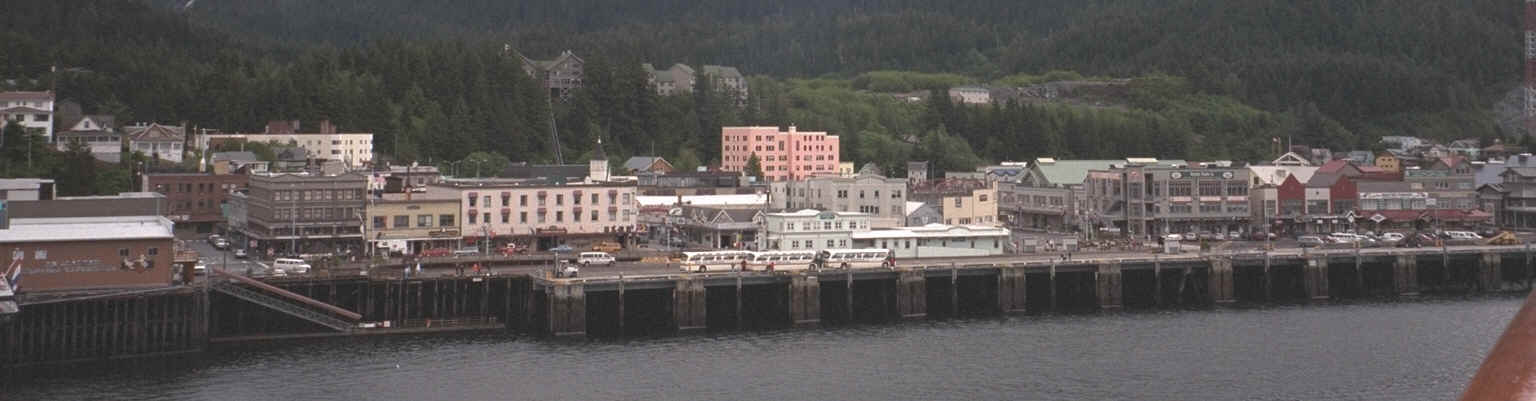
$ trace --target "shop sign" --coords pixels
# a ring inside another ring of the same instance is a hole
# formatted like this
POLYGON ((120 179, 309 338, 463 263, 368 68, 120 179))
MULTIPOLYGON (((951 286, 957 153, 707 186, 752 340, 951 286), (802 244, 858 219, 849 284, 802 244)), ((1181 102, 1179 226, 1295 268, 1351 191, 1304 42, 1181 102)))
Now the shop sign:
POLYGON ((1235 176, 1232 171, 1200 171, 1174 171, 1169 173, 1169 178, 1175 180, 1195 178, 1212 178, 1231 179, 1235 176))

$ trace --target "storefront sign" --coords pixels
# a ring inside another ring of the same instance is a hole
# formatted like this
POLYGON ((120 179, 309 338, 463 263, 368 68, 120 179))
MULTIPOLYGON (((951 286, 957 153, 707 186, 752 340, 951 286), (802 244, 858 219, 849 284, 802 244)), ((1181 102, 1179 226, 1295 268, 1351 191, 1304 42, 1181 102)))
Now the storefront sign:
POLYGON ((1175 180, 1195 178, 1213 178, 1230 179, 1234 177, 1233 171, 1200 171, 1174 171, 1169 173, 1169 178, 1175 180))

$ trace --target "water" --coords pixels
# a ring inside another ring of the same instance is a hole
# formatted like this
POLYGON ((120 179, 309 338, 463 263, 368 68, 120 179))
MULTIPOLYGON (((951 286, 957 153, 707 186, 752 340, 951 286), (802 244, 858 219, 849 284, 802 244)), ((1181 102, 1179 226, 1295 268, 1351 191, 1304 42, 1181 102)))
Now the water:
POLYGON ((541 341, 494 334, 358 338, 276 343, 221 350, 182 359, 68 367, 0 383, 0 398, 19 400, 160 400, 164 399, 275 400, 724 399, 761 400, 838 399, 975 400, 1006 399, 1056 400, 1111 399, 1182 400, 1200 399, 1307 400, 1354 399, 1439 400, 1455 398, 1520 305, 1518 297, 1495 297, 1315 306, 1291 306, 1024 317, 751 333, 735 333, 605 342, 541 341))

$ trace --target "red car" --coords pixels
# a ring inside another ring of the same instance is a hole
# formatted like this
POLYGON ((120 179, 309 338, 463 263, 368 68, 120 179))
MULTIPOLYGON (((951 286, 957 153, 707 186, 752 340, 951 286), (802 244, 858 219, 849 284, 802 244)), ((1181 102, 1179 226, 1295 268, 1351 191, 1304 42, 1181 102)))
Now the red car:
POLYGON ((511 256, 519 254, 525 254, 528 248, 524 247, 520 247, 515 244, 508 244, 500 248, 498 248, 497 252, 504 256, 511 256))
POLYGON ((446 248, 430 248, 422 251, 420 255, 422 257, 445 257, 451 255, 451 250, 446 248))

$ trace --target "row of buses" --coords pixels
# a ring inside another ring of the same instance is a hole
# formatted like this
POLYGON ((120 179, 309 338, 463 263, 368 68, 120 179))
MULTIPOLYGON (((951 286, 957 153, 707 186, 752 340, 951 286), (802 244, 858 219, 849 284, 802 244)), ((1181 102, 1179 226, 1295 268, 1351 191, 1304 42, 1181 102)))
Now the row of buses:
POLYGON ((685 272, 730 271, 742 270, 750 271, 801 270, 809 269, 814 270, 833 268, 889 268, 894 266, 895 261, 892 252, 887 249, 828 249, 819 251, 813 250, 775 251, 724 251, 684 252, 680 265, 681 270, 685 272))

